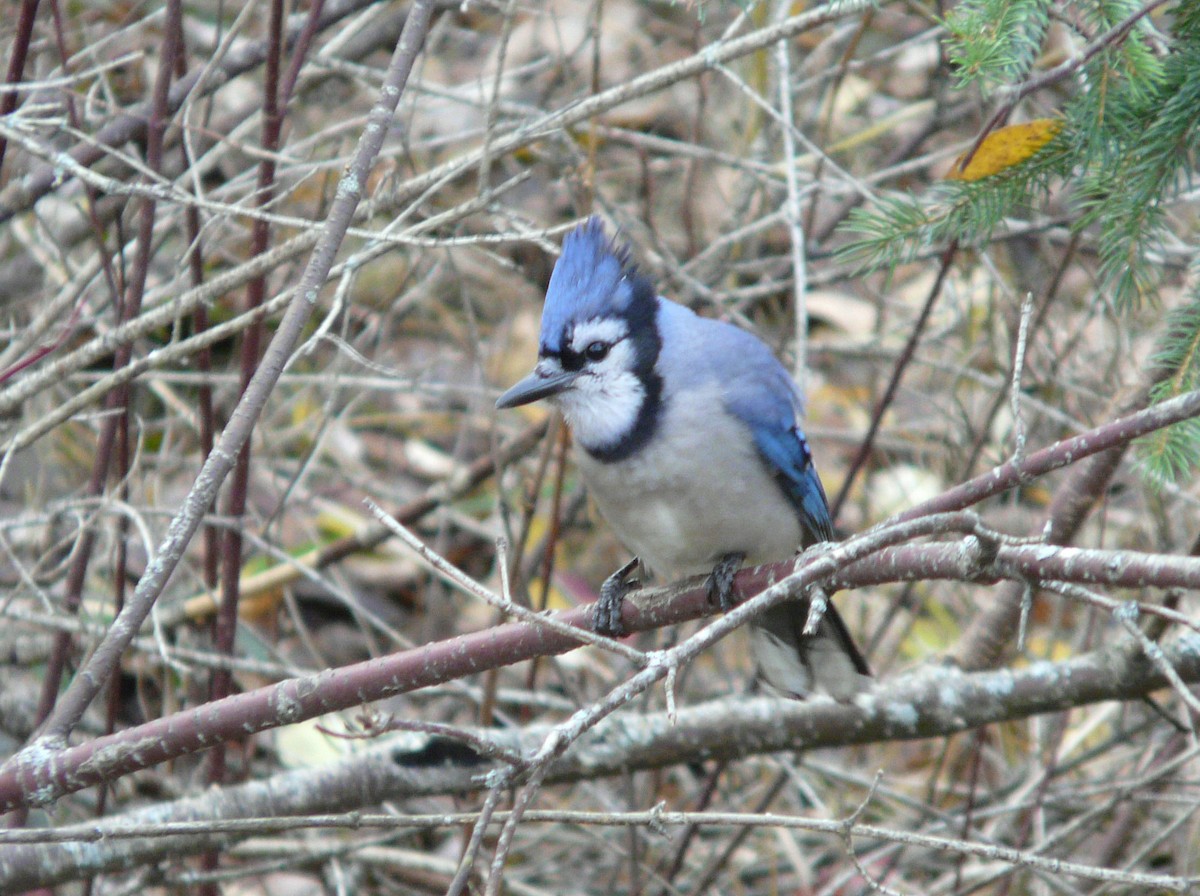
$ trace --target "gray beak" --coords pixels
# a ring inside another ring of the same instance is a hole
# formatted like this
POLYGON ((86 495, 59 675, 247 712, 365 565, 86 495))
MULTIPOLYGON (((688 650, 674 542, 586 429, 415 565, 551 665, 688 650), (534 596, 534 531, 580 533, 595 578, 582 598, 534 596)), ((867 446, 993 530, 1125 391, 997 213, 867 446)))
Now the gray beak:
POLYGON ((499 397, 496 403, 498 409, 510 408, 529 403, 558 394, 570 387, 579 375, 579 371, 563 371, 545 372, 539 367, 519 381, 499 397))

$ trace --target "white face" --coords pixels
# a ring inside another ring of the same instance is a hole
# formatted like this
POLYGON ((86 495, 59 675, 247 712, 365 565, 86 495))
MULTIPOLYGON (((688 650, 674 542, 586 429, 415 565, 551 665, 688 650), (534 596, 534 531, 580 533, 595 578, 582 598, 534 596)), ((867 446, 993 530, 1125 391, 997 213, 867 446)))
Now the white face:
MULTIPOLYGON (((634 347, 628 338, 627 324, 620 319, 606 318, 587 321, 575 327, 569 349, 584 360, 580 375, 570 387, 551 399, 559 407, 581 447, 598 449, 614 445, 633 429, 645 397, 645 387, 633 370, 636 360, 634 347)), ((540 363, 559 365, 558 359, 546 358, 540 363)))

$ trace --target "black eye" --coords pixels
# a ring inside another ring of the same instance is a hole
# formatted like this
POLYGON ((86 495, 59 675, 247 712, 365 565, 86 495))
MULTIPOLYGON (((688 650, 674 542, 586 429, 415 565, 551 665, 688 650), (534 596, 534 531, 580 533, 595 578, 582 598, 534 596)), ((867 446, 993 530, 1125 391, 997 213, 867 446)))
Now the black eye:
POLYGON ((611 346, 603 342, 595 341, 588 345, 584 351, 584 356, 590 361, 599 361, 604 359, 610 351, 611 346))

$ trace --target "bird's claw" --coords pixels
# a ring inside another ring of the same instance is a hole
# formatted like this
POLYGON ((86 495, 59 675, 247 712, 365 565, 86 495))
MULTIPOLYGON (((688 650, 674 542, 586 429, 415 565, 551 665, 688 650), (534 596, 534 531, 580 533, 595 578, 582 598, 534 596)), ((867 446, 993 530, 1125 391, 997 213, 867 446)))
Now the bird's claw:
POLYGON ((599 597, 594 606, 592 619, 594 632, 612 638, 622 637, 626 633, 621 616, 622 606, 625 596, 637 586, 637 580, 633 575, 641 562, 636 557, 605 579, 600 589, 599 597))
POLYGON ((734 579, 745 558, 745 553, 731 553, 722 557, 714 567, 706 582, 707 597, 710 603, 719 605, 723 612, 728 612, 736 606, 737 602, 733 586, 734 579))

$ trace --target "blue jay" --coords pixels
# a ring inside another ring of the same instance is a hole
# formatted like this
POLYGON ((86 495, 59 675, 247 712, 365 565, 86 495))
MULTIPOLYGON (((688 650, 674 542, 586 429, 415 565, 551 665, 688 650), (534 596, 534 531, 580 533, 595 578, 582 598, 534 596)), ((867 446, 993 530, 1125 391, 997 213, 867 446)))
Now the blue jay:
MULTIPOLYGON (((595 216, 566 236, 549 284, 541 323, 539 357, 535 370, 499 397, 497 408, 508 408, 547 398, 560 409, 573 432, 577 465, 603 517, 636 558, 605 581, 593 617, 597 632, 620 636, 620 605, 639 564, 655 575, 672 578, 708 574, 708 596, 727 610, 733 606, 732 579, 742 562, 759 563, 791 557, 798 547, 834 538, 826 497, 799 422, 803 402, 793 380, 762 340, 732 325, 698 316, 688 308, 662 297, 632 263, 627 249, 610 241, 595 216)), ((752 648, 760 678, 781 694, 800 698, 817 688, 845 701, 864 686, 870 673, 835 609, 829 606, 814 636, 802 635, 808 612, 802 603, 787 602, 762 613, 751 626, 752 648)))

